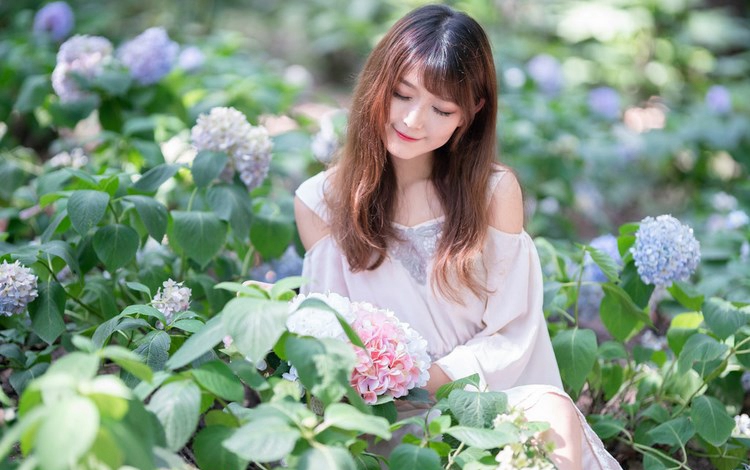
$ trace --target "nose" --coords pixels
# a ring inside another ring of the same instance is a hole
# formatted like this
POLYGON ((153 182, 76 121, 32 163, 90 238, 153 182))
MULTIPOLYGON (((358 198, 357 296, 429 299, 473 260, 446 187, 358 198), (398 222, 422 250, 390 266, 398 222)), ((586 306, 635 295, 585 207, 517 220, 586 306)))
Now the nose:
POLYGON ((407 110, 405 115, 403 119, 404 124, 410 128, 418 129, 422 127, 423 122, 422 109, 418 106, 413 106, 407 110))

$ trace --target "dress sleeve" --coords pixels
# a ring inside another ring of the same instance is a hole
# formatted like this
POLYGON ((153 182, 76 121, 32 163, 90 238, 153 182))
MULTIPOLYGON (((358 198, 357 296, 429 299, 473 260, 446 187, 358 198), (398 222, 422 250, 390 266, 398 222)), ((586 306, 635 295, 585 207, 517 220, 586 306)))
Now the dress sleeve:
POLYGON ((295 193, 298 198, 327 224, 330 220, 328 210, 324 196, 327 183, 327 179, 329 172, 323 171, 305 181, 299 186, 295 193))
POLYGON ((517 234, 509 234, 490 228, 482 258, 487 276, 487 284, 490 289, 481 320, 481 329, 467 342, 458 346, 436 362, 452 380, 479 373, 482 388, 497 391, 520 385, 533 384, 546 384, 561 388, 562 384, 543 313, 543 288, 541 267, 536 249, 530 236, 524 232, 517 234))

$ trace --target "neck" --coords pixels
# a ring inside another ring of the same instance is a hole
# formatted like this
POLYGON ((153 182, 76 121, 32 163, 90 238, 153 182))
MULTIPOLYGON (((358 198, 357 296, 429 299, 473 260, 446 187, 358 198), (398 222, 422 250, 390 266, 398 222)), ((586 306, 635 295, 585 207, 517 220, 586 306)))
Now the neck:
POLYGON ((405 160, 393 157, 390 157, 396 178, 396 183, 399 189, 403 189, 415 183, 422 182, 430 179, 432 173, 433 159, 433 154, 427 154, 422 156, 405 160))

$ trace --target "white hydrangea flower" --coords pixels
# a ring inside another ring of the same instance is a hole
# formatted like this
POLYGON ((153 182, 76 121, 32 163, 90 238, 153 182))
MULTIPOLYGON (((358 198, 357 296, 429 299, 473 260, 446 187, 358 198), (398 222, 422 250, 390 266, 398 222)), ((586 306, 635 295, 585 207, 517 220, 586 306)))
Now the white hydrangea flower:
POLYGON ((696 269, 700 261, 700 244, 694 237, 692 228, 682 224, 675 218, 670 215, 661 215, 655 218, 647 217, 641 221, 639 229, 636 233, 636 240, 634 245, 631 249, 638 273, 644 283, 660 286, 668 286, 677 280, 686 280, 696 269))
POLYGON ((149 85, 157 82, 170 72, 176 62, 179 51, 179 45, 170 39, 165 30, 160 27, 154 27, 146 30, 131 40, 122 45, 118 51, 118 57, 129 70, 132 77, 141 85, 149 85))
POLYGON ((170 278, 163 283, 163 289, 159 288, 151 303, 153 307, 163 313, 168 324, 172 322, 174 315, 188 310, 190 305, 191 289, 187 287, 183 287, 183 283, 178 283, 170 278))
POLYGON ((740 435, 750 438, 750 417, 746 414, 742 414, 740 415, 736 415, 734 418, 736 424, 732 434, 736 435, 740 435))
POLYGON ((712 196, 711 201, 713 208, 718 211, 723 212, 727 212, 733 210, 737 208, 738 202, 734 196, 727 193, 723 191, 720 191, 712 196))
POLYGON ((89 161, 88 157, 84 153, 83 149, 79 148, 75 148, 70 152, 64 151, 57 154, 50 159, 48 163, 52 168, 67 167, 78 169, 86 165, 89 161))
POLYGON ((264 126, 252 126, 247 120, 244 114, 232 107, 215 107, 207 114, 202 114, 198 117, 196 125, 191 129, 191 140, 198 151, 217 151, 226 152, 230 159, 221 176, 225 180, 230 180, 234 170, 238 172, 242 181, 250 190, 260 185, 267 175, 271 158, 272 142, 264 126))
POLYGON ((106 66, 112 59, 113 48, 111 42, 102 36, 75 35, 62 44, 57 55, 57 64, 51 75, 52 87, 62 102, 74 102, 94 95, 81 89, 76 75, 86 79, 92 79, 100 75, 106 66))
POLYGON ((334 293, 325 294, 317 293, 311 293, 307 295, 301 294, 290 301, 289 306, 290 314, 286 322, 288 330, 296 334, 310 336, 317 338, 333 338, 346 341, 347 337, 337 318, 331 311, 310 307, 297 308, 306 299, 317 299, 326 303, 343 316, 347 323, 352 323, 355 317, 351 309, 351 302, 347 298, 334 293))
POLYGON ((21 314, 26 310, 28 304, 38 297, 37 285, 38 279, 31 270, 23 265, 17 260, 13 264, 9 264, 5 259, 0 267, 0 315, 9 316, 21 314))

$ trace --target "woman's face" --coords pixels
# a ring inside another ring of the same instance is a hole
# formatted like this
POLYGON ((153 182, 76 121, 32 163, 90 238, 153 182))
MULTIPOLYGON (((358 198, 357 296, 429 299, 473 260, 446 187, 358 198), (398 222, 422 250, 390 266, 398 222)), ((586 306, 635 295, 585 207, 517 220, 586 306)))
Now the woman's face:
POLYGON ((391 98, 389 118, 386 129, 386 146, 389 153, 393 156, 400 159, 412 159, 427 155, 431 155, 434 150, 444 145, 451 137, 456 129, 464 123, 460 108, 456 103, 442 99, 432 94, 423 87, 421 77, 414 69, 404 75, 396 85, 391 98))

